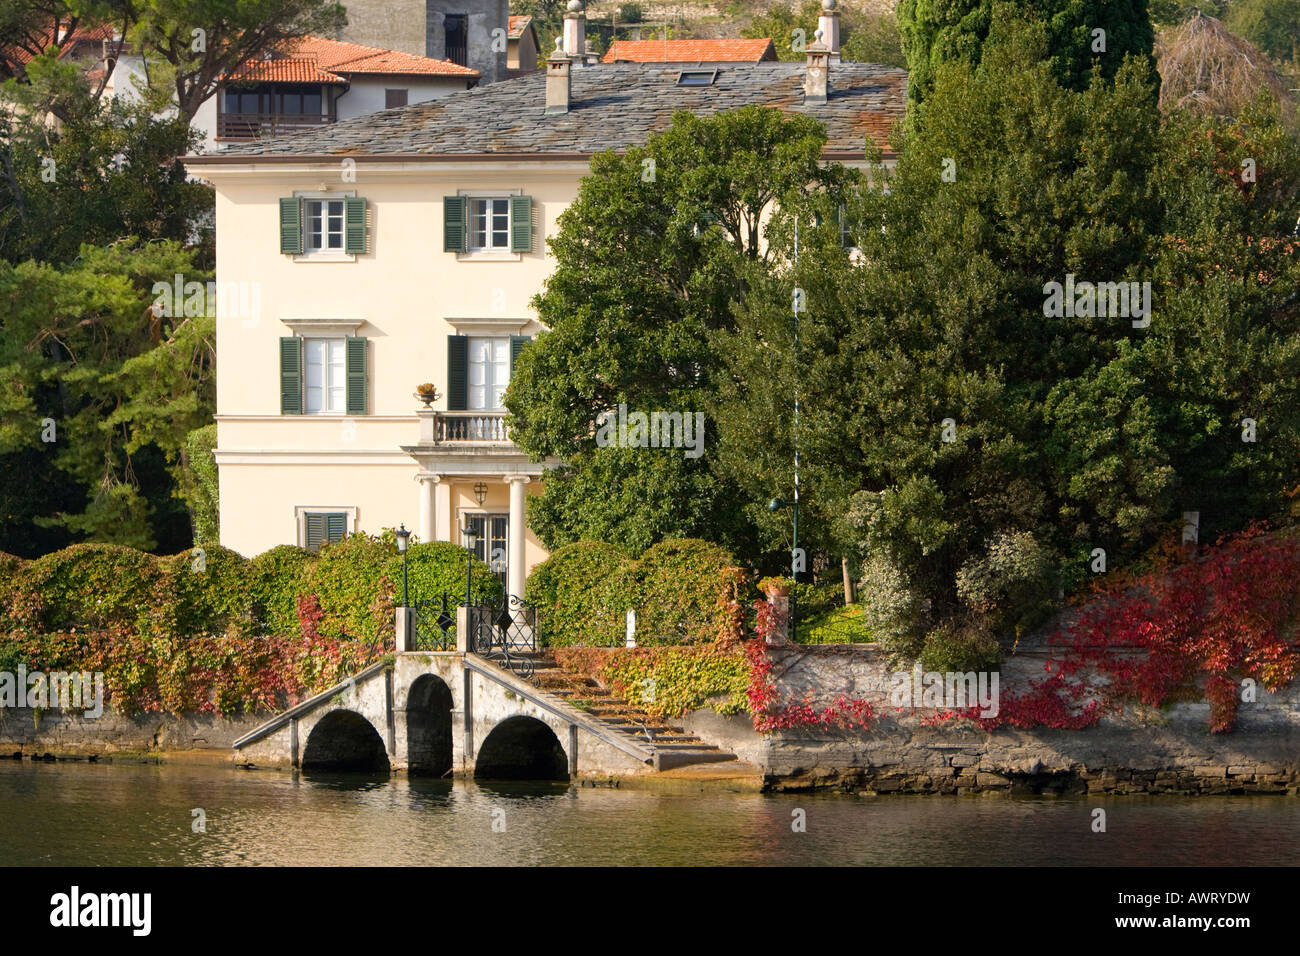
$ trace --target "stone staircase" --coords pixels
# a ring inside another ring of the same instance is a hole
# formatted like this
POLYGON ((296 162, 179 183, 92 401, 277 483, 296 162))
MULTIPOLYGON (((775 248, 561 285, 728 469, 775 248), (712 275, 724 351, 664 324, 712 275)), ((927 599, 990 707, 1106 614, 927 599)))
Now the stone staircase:
POLYGON ((737 755, 725 751, 682 729, 653 716, 622 698, 615 696, 595 679, 563 669, 550 655, 540 654, 533 658, 534 672, 531 682, 539 688, 639 744, 654 751, 656 768, 662 770, 695 764, 715 763, 738 760, 737 755))

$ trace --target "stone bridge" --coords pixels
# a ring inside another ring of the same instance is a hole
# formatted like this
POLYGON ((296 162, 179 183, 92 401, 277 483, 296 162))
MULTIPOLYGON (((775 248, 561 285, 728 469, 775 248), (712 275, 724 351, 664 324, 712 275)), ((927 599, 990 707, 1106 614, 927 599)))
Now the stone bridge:
POLYGON ((612 729, 560 698, 543 691, 490 660, 471 652, 398 652, 392 659, 373 664, 348 680, 288 710, 234 742, 237 762, 249 766, 371 772, 396 771, 435 776, 457 775, 489 779, 563 779, 652 772, 660 761, 654 749, 612 729))

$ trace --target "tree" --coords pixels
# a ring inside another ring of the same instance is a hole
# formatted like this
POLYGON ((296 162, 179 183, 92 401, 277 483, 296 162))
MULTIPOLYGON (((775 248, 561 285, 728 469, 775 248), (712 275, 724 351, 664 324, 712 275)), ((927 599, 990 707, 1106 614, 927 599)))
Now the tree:
POLYGON ((157 118, 151 102, 102 101, 91 98, 81 68, 44 54, 27 64, 27 83, 9 80, 0 89, 0 257, 14 263, 28 259, 65 264, 76 257, 83 243, 107 245, 131 235, 143 240, 170 239, 210 246, 211 191, 206 185, 189 180, 179 159, 196 141, 188 126, 174 117, 157 118), (45 122, 45 109, 56 99, 67 104, 59 124, 45 122))
POLYGON ((153 310, 153 284, 178 274, 200 283, 209 277, 194 266, 193 255, 173 242, 136 243, 132 240, 107 247, 83 246, 76 261, 63 267, 29 260, 15 265, 0 261, 0 315, 4 316, 0 351, 0 468, 38 461, 42 480, 58 490, 56 494, 13 501, 0 526, 4 533, 0 549, 13 551, 43 539, 29 527, 148 549, 160 544, 176 551, 190 542, 190 520, 173 493, 183 463, 181 449, 188 432, 211 421, 214 395, 214 319, 204 314, 166 321, 153 310))
MULTIPOLYGON (((1146 0, 1043 0, 1034 6, 1049 32, 1048 58, 1056 77, 1070 89, 1079 90, 1086 88, 1095 70, 1108 79, 1113 78, 1127 54, 1150 57, 1154 38, 1146 0)), ((899 0, 897 14, 909 71, 909 102, 918 104, 932 91, 938 66, 949 61, 977 65, 999 6, 1017 7, 1002 0, 899 0)))
POLYGON ((129 34, 133 43, 146 52, 147 66, 159 75, 150 82, 157 87, 162 80, 174 87, 176 105, 182 120, 191 121, 203 102, 215 93, 223 77, 248 61, 258 59, 286 42, 310 34, 332 35, 347 23, 344 7, 333 0, 242 0, 237 4, 224 0, 140 0, 139 18, 129 34), (156 62, 166 64, 160 71, 156 62))
POLYGON ((1233 0, 1227 11, 1226 20, 1231 31, 1254 44, 1279 63, 1295 63, 1300 61, 1300 0, 1233 0))
MULTIPOLYGON (((552 455, 565 459, 570 467, 548 478, 542 500, 532 505, 543 540, 549 544, 589 537, 638 547, 669 536, 705 536, 734 543, 746 534, 728 491, 709 478, 709 453, 687 458, 681 449, 622 449, 597 445, 596 416, 625 406, 632 411, 703 414, 720 364, 709 344, 709 331, 731 323, 730 303, 743 293, 747 275, 765 268, 775 254, 762 227, 764 212, 809 191, 839 191, 849 178, 845 170, 820 164, 825 132, 817 121, 754 106, 703 118, 679 112, 670 128, 622 154, 598 154, 573 203, 560 217, 560 232, 549 241, 557 267, 534 303, 548 330, 521 354, 507 397, 513 440, 536 458, 552 455), (566 507, 606 482, 641 513, 634 518, 596 507, 566 507)), ((708 449, 716 427, 706 422, 703 448, 708 449)))

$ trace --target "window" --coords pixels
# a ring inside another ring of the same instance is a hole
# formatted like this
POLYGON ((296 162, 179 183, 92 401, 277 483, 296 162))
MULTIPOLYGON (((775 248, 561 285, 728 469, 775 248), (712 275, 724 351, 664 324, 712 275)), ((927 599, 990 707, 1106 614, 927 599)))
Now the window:
POLYGON ((465 515, 466 526, 477 533, 473 546, 475 556, 489 565, 490 569, 495 573, 503 586, 507 586, 508 558, 508 514, 485 514, 479 513, 465 515))
POLYGON ((316 553, 324 545, 342 540, 347 534, 355 513, 355 508, 344 510, 322 510, 297 508, 297 515, 299 546, 316 553))
POLYGON ((508 198, 477 198, 470 200, 470 240, 469 247, 471 251, 492 249, 508 250, 510 246, 510 222, 509 207, 510 203, 508 198))
POLYGON ((445 40, 446 49, 445 54, 447 59, 461 66, 467 66, 467 30, 466 26, 467 16, 463 14, 446 14, 444 18, 445 40))
POLYGON ((408 89, 385 89, 385 109, 389 109, 403 107, 408 104, 408 89))
POLYGON ((498 260, 517 257, 521 253, 533 252, 532 197, 521 195, 464 194, 443 197, 444 231, 444 251, 465 254, 472 258, 498 260))
POLYGON ((306 229, 304 249, 305 253, 334 252, 344 252, 344 200, 336 200, 308 200, 304 203, 306 216, 306 229))
POLYGON ((353 257, 369 252, 368 203, 366 199, 346 194, 309 193, 279 199, 280 253, 301 256, 310 261, 356 261, 353 257))
POLYGON ((343 413, 345 409, 346 387, 345 360, 345 340, 341 338, 329 339, 304 339, 305 381, 305 412, 310 413, 343 413))
POLYGON ((715 68, 711 70, 684 70, 678 73, 677 86, 694 87, 711 86, 715 82, 718 72, 715 68))
POLYGON ((468 408, 472 410, 499 410, 503 408, 503 397, 509 383, 511 364, 510 339, 506 337, 480 338, 471 337, 468 344, 468 408))

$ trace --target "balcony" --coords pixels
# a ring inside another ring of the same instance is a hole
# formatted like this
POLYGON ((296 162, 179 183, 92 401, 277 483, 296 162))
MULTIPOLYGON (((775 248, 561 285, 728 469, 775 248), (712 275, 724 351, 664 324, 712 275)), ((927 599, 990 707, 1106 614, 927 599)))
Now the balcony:
POLYGON ((511 444, 505 420, 506 412, 468 411, 435 411, 433 417, 433 427, 432 440, 433 444, 463 443, 480 445, 485 444, 511 444))
POLYGON ((298 113, 220 113, 217 118, 217 139, 232 141, 249 141, 286 132, 313 128, 333 122, 333 118, 327 115, 298 113))

